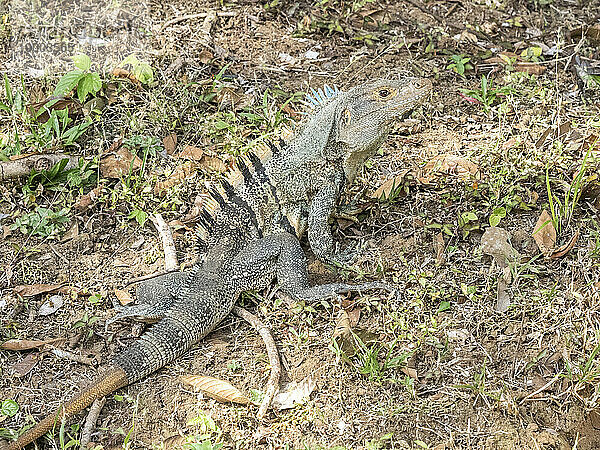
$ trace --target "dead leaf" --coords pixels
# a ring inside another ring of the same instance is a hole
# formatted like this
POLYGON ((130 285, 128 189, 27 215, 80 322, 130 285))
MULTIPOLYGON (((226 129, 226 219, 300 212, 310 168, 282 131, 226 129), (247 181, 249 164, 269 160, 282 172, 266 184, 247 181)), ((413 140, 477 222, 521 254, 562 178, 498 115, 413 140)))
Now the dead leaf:
POLYGON ((30 353, 24 358, 13 365, 12 368, 16 377, 22 377, 28 374, 35 366, 39 362, 41 358, 41 354, 36 352, 30 353))
POLYGON ((167 153, 167 154, 172 155, 174 152, 176 147, 177 141, 177 133, 173 133, 163 138, 163 144, 167 153))
POLYGON ((2 225, 2 240, 6 239, 7 237, 11 235, 11 231, 9 226, 7 225, 2 225))
POLYGON ((410 169, 406 169, 399 174, 381 184, 375 192, 371 196, 371 198, 386 200, 390 198, 404 183, 406 174, 410 172, 410 169))
POLYGON ((544 209, 541 214, 534 228, 532 235, 539 249, 544 256, 550 256, 554 250, 556 244, 557 234, 551 217, 547 210, 544 209))
POLYGON ((16 351, 20 351, 29 350, 33 349, 40 348, 48 344, 55 344, 59 342, 64 342, 66 338, 53 338, 55 339, 43 340, 34 340, 14 339, 10 339, 1 344, 0 343, 0 348, 5 350, 16 351))
POLYGON ((198 58, 202 64, 208 64, 214 57, 214 55, 209 51, 205 49, 198 54, 198 58))
POLYGON ((161 195, 168 191, 171 188, 175 186, 184 182, 187 178, 191 177, 195 174, 198 167, 197 163, 190 161, 188 161, 177 168, 165 181, 160 181, 155 184, 153 191, 155 195, 161 195))
POLYGON ((116 78, 127 79, 137 86, 141 86, 141 84, 134 74, 127 70, 121 67, 117 67, 112 71, 112 75, 116 78))
POLYGON ((59 308, 63 306, 64 302, 64 299, 62 295, 55 294, 49 297, 39 308, 38 313, 41 316, 45 316, 50 315, 56 312, 59 308))
POLYGON ((51 96, 41 101, 32 103, 26 107, 30 115, 34 117, 38 122, 43 123, 47 122, 50 117, 51 110, 61 110, 68 109, 68 116, 72 119, 74 118, 82 112, 82 106, 75 98, 68 98, 51 96))
POLYGON ((123 290, 115 288, 114 291, 115 295, 119 301, 121 305, 125 306, 131 303, 134 301, 131 295, 125 290, 123 290))
POLYGON ((61 241, 61 242, 65 242, 79 235, 79 227, 77 222, 76 221, 70 229, 62 236, 61 241))
POLYGON ((85 211, 95 204, 101 193, 103 186, 101 185, 92 190, 86 194, 80 196, 75 203, 74 206, 77 212, 81 213, 85 211))
POLYGON ((204 152, 201 148, 189 145, 186 145, 178 156, 179 158, 198 161, 202 159, 204 152))
POLYGON ((64 286, 64 284, 34 284, 32 285, 20 285, 13 288, 13 291, 18 295, 24 297, 28 297, 35 296, 40 294, 49 293, 53 293, 58 292, 60 288, 64 286))
POLYGON ((124 147, 120 147, 117 151, 103 154, 100 159, 99 165, 102 176, 108 178, 118 178, 123 175, 136 172, 142 167, 142 161, 138 156, 131 153, 131 151, 124 147))
POLYGON ((279 410, 294 408, 296 405, 301 404, 307 401, 310 395, 314 390, 316 386, 316 382, 310 376, 299 382, 300 383, 293 381, 289 383, 285 383, 273 399, 272 404, 272 408, 279 410))
POLYGON ((349 315, 346 311, 342 309, 338 313, 334 330, 333 337, 335 339, 339 337, 346 337, 350 335, 351 331, 351 327, 349 315))
POLYGON ((222 172, 226 170, 226 166, 221 159, 212 156, 204 155, 201 161, 199 166, 204 169, 217 172, 222 172))
POLYGON ((250 403, 250 400, 235 387, 227 382, 213 377, 193 375, 179 377, 183 383, 194 388, 195 391, 200 391, 214 399, 221 402, 230 402, 244 405, 250 403))
POLYGON ((574 246, 579 236, 580 232, 578 229, 576 232, 567 243, 554 250, 550 256, 551 259, 556 259, 564 257, 574 246))
POLYGON ((546 67, 542 65, 534 63, 528 62, 518 62, 513 66, 515 71, 519 72, 523 72, 529 74, 540 75, 544 73, 546 69, 546 67))
POLYGON ((433 246, 436 253, 436 263, 440 265, 445 263, 445 243, 443 233, 439 232, 435 237, 433 242, 433 246))
POLYGON ((418 374, 416 369, 411 367, 405 367, 400 370, 404 373, 404 374, 417 381, 418 381, 418 374))
POLYGON ((457 155, 446 154, 437 156, 427 163, 423 169, 423 176, 418 178, 419 181, 425 184, 431 183, 442 175, 453 175, 462 180, 467 180, 476 177, 479 173, 479 166, 472 162, 468 159, 457 155))
POLYGON ((351 328, 355 327, 358 323, 360 319, 361 313, 361 307, 357 307, 347 312, 348 317, 350 321, 350 326, 351 328))

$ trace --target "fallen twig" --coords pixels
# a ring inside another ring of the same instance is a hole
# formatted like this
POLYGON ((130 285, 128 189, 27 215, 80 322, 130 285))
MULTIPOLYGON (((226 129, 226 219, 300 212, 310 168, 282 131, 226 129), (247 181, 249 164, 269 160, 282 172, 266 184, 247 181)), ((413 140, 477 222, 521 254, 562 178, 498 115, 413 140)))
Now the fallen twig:
POLYGON ((89 412, 87 416, 81 433, 80 444, 80 449, 86 449, 88 445, 91 441, 91 435, 94 429, 99 415, 106 401, 106 397, 104 397, 95 400, 90 408, 89 412))
POLYGON ((49 344, 50 352, 56 356, 60 358, 66 359, 87 365, 94 365, 95 358, 91 358, 75 354, 71 352, 65 350, 59 349, 49 344))
POLYGON ((164 251, 165 261, 165 269, 169 272, 177 269, 178 265, 177 261, 176 250, 172 234, 169 227, 160 214, 156 213, 152 219, 152 221, 156 228, 161 238, 164 251))
POLYGON ((125 287, 150 279, 155 278, 159 276, 164 275, 171 272, 178 270, 176 269, 171 269, 173 270, 168 270, 156 272, 151 274, 144 275, 133 279, 129 281, 125 284, 125 287))
POLYGON ((248 322, 258 331, 265 344, 269 358, 271 369, 266 391, 264 398, 257 415, 257 420, 262 420, 274 397, 279 388, 279 382, 281 371, 280 361, 276 345, 269 329, 255 316, 241 307, 234 306, 233 311, 234 313, 248 322))
MULTIPOLYGON (((180 16, 172 19, 166 22, 162 25, 161 30, 163 30, 168 27, 183 21, 196 19, 199 18, 204 18, 211 14, 215 14, 213 12, 204 13, 200 13, 180 16)), ((237 15, 237 13, 233 11, 220 11, 216 12, 216 16, 221 17, 233 17, 237 15)))

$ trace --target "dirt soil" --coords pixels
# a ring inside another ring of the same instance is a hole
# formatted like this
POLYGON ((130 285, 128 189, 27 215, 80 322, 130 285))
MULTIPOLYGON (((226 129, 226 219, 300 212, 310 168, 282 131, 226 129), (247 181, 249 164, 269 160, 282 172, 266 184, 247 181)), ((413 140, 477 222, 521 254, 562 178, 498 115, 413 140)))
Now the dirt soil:
MULTIPOLYGON (((273 332, 283 363, 283 382, 311 379, 317 384, 307 400, 293 409, 269 412, 263 424, 255 420, 258 407, 221 403, 195 392, 181 382, 180 375, 209 375, 228 381, 247 394, 265 389, 270 367, 262 339, 249 325, 233 315, 181 359, 107 398, 91 440, 104 448, 171 448, 175 436, 195 436, 219 448, 328 449, 600 449, 600 238, 598 150, 591 142, 600 134, 599 91, 594 86, 583 88, 575 56, 600 61, 600 1, 552 0, 376 1, 169 1, 116 6, 88 17, 88 38, 100 29, 104 40, 117 39, 122 20, 144 30, 134 43, 121 42, 154 69, 154 82, 140 87, 121 79, 116 95, 69 153, 89 158, 106 151, 117 138, 140 135, 156 137, 161 152, 166 135, 177 133, 178 149, 191 144, 228 163, 247 141, 267 129, 230 126, 222 131, 218 123, 244 111, 280 112, 294 119, 301 108, 296 98, 285 108, 282 103, 293 94, 328 84, 346 88, 370 79, 408 73, 432 79, 433 97, 394 130, 380 152, 371 159, 345 197, 343 210, 357 220, 333 219, 334 237, 345 247, 356 247, 359 257, 351 269, 336 269, 317 262, 307 246, 312 281, 383 279, 398 287, 400 297, 376 291, 312 306, 279 298, 274 289, 244 297, 241 304, 258 315, 273 332), (570 214, 564 207, 556 242, 544 257, 532 235, 543 209, 550 210, 548 187, 562 202, 584 166, 585 172, 570 214), (340 309, 350 312, 357 335, 367 330, 377 341, 344 358, 331 341, 340 309), (480 245, 490 222, 507 231, 514 257, 504 258, 480 245), (479 98, 482 75, 494 80, 498 98, 479 98), (390 200, 375 199, 376 188, 398 176, 390 200), (463 76, 450 66, 453 54, 472 58, 463 76), (218 81, 221 95, 199 100, 218 81)), ((104 325, 114 314, 115 289, 123 289, 129 280, 163 269, 161 242, 149 220, 142 228, 130 215, 134 207, 163 214, 176 228, 177 256, 187 264, 194 260, 192 225, 178 222, 193 214, 194 201, 214 172, 197 171, 166 196, 150 200, 153 185, 133 196, 122 181, 105 178, 70 195, 34 186, 33 193, 22 190, 27 178, 0 181, 0 322, 2 339, 64 339, 49 346, 27 351, 0 350, 0 401, 15 400, 19 412, 0 411, 0 435, 5 437, 38 420, 89 382, 111 356, 136 339, 146 326, 127 321, 104 325), (47 237, 11 229, 16 219, 36 206, 68 206, 70 219, 59 235, 47 237), (19 287, 44 283, 74 288, 58 294, 19 295, 19 287), (65 303, 48 316, 38 313, 53 295, 65 303), (81 207, 81 196, 102 185, 91 207, 81 207)), ((30 98, 50 95, 58 77, 45 76, 14 52, 14 34, 26 6, 17 1, 3 5, 5 57, 0 64, 15 88, 22 73, 30 98)), ((89 52, 105 84, 101 95, 110 99, 107 85, 120 54, 89 52)), ((6 115, 0 123, 3 142, 30 131, 30 126, 6 115)), ((156 158, 145 168, 148 180, 162 176, 181 162, 156 158)), ((54 440, 39 440, 36 448, 60 448, 57 431, 54 440)), ((67 424, 65 442, 78 436, 67 424)), ((57 61, 56 70, 71 70, 66 61, 57 61)), ((85 412, 70 422, 84 426, 85 412)))

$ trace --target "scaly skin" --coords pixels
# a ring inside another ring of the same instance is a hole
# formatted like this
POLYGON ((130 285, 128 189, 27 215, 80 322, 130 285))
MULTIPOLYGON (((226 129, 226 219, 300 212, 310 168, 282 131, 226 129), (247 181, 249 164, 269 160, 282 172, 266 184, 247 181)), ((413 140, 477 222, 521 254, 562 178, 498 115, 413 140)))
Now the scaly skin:
POLYGON ((307 229, 310 246, 317 257, 326 261, 340 260, 342 255, 336 255, 328 222, 339 197, 368 157, 378 149, 386 138, 390 123, 422 102, 432 88, 428 80, 410 78, 401 80, 380 80, 357 87, 347 92, 328 90, 315 95, 317 107, 291 141, 268 147, 258 156, 252 154, 238 162, 239 169, 220 187, 214 189, 206 210, 201 216, 204 255, 201 262, 186 272, 167 274, 145 282, 138 287, 138 305, 121 311, 116 317, 140 316, 160 320, 134 343, 113 358, 106 372, 91 385, 5 448, 17 450, 32 442, 54 427, 64 416, 69 417, 81 411, 96 399, 143 378, 174 360, 209 333, 229 313, 242 291, 264 289, 277 278, 283 291, 294 298, 312 301, 342 293, 388 287, 377 282, 352 285, 337 283, 310 287, 307 278, 306 259, 298 239, 307 229))

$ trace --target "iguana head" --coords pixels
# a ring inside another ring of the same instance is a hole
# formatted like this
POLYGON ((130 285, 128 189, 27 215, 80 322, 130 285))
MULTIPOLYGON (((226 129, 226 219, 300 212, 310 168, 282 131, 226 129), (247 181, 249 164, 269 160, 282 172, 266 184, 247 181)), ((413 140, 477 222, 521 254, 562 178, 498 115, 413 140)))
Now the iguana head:
POLYGON ((430 80, 407 77, 400 79, 382 79, 357 86, 346 92, 341 92, 336 89, 326 88, 312 93, 306 103, 312 107, 307 120, 292 140, 293 157, 302 161, 308 159, 323 159, 342 163, 346 178, 351 181, 366 158, 376 151, 386 137, 391 123, 409 112, 424 100, 431 90, 432 86, 430 80))
POLYGON ((334 123, 328 147, 337 152, 341 152, 344 160, 344 169, 347 178, 351 181, 360 167, 368 157, 376 151, 386 137, 393 122, 410 112, 413 108, 423 102, 430 92, 433 84, 427 79, 417 78, 406 78, 395 80, 389 80, 383 79, 358 86, 348 91, 340 100, 335 113, 337 119, 334 123))

